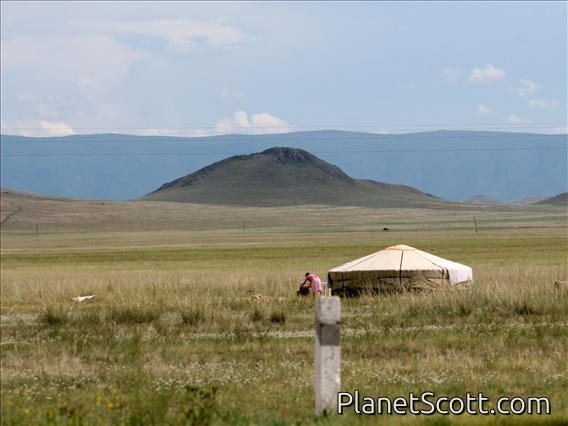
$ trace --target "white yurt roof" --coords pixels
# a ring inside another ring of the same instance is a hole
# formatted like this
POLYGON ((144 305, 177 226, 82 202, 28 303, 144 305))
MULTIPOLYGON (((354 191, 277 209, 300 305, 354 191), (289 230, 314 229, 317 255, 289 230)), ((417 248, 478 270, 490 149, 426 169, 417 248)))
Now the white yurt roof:
POLYGON ((439 257, 407 245, 395 245, 344 264, 330 270, 329 273, 338 272, 388 271, 397 272, 435 270, 444 271, 448 271, 449 278, 452 285, 473 280, 473 273, 471 267, 439 257))

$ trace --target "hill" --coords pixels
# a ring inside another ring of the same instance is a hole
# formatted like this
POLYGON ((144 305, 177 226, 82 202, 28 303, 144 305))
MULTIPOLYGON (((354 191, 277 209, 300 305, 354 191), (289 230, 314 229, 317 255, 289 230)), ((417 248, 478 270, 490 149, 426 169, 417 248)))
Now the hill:
POLYGON ((340 169, 303 150, 277 147, 268 149, 260 153, 236 156, 217 162, 188 175, 174 180, 163 185, 155 191, 143 197, 144 200, 226 205, 255 206, 279 206, 309 204, 344 205, 375 207, 396 207, 441 204, 441 200, 410 187, 356 179, 349 176, 340 169))
POLYGON ((470 204, 491 205, 497 205, 504 204, 504 202, 499 200, 494 199, 480 194, 463 201, 465 203, 470 204))
POLYGON ((483 195, 479 195, 463 201, 463 202, 468 204, 489 205, 516 205, 535 204, 549 197, 524 197, 519 199, 503 201, 490 198, 483 195))
POLYGON ((353 177, 410 186, 448 200, 464 200, 479 194, 498 200, 514 200, 529 196, 550 196, 567 191, 567 135, 464 131, 443 131, 402 134, 379 134, 337 131, 314 131, 267 135, 227 135, 204 137, 171 137, 106 134, 43 138, 2 135, 0 143, 0 167, 2 186, 32 192, 60 196, 93 199, 121 200, 139 198, 163 183, 231 156, 249 154, 277 146, 286 146, 305 150, 338 167, 353 177))
POLYGON ((542 205, 565 206, 568 206, 568 192, 565 192, 538 202, 533 204, 542 205))

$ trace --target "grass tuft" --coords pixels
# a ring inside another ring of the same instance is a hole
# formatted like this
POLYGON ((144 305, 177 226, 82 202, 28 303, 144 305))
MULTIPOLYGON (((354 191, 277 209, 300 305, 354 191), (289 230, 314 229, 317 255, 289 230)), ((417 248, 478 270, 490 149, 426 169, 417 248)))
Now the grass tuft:
POLYGON ((39 322, 46 325, 51 326, 60 326, 68 322, 68 313, 60 306, 48 305, 40 315, 39 318, 39 322))
POLYGON ((270 318, 270 322, 280 324, 284 324, 286 321, 287 315, 285 311, 275 311, 271 313, 270 318))
POLYGON ((160 314, 159 310, 152 306, 118 306, 108 309, 107 315, 110 321, 116 324, 138 324, 151 323, 159 318, 160 314))
POLYGON ((201 308, 189 308, 189 309, 181 311, 181 318, 183 323, 191 326, 195 326, 205 321, 206 316, 204 310, 201 308))
POLYGON ((265 318, 265 314, 264 310, 257 306, 255 306, 250 315, 250 317, 251 321, 255 322, 259 322, 264 320, 265 318))
POLYGON ((515 304, 513 309, 515 313, 525 316, 537 314, 541 313, 541 311, 536 308, 535 307, 533 303, 526 299, 523 299, 515 304))

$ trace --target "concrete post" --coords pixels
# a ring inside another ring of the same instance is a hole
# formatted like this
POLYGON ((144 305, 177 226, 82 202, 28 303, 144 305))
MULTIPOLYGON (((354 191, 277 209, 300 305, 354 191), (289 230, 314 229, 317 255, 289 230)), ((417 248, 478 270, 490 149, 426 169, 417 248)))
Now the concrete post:
POLYGON ((336 296, 316 296, 315 301, 315 406, 316 415, 321 415, 327 413, 337 412, 337 395, 340 390, 341 383, 340 372, 340 324, 341 309, 340 298, 336 296))

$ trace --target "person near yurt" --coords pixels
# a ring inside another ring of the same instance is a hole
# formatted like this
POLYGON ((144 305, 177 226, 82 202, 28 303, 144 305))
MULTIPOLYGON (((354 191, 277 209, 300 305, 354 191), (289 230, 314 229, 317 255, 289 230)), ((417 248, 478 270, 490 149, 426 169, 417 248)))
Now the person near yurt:
POLYGON ((472 268, 468 266, 442 258, 407 245, 395 245, 331 269, 328 273, 328 285, 332 288, 332 293, 345 295, 356 294, 363 292, 378 293, 389 293, 407 291, 430 290, 445 288, 454 288, 472 283, 473 279, 472 268))
POLYGON ((315 295, 323 293, 322 281, 318 275, 314 273, 306 272, 305 275, 305 279, 300 286, 300 293, 304 289, 308 289, 309 293, 315 295))

